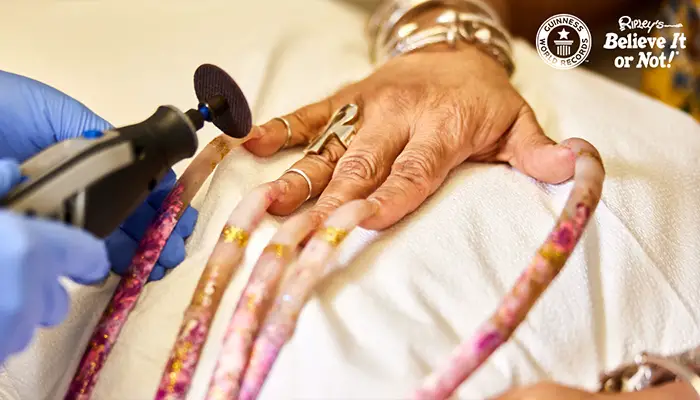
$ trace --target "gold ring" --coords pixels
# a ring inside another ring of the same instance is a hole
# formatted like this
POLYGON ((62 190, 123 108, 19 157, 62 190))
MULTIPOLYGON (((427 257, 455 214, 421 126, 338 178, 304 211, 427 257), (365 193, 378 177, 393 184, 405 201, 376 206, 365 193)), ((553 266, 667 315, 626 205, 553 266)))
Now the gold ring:
POLYGON ((221 237, 223 238, 224 243, 236 243, 240 247, 244 247, 247 245, 249 238, 249 233, 242 229, 231 225, 226 225, 222 231, 221 237))
POLYGON ((348 234, 347 230, 330 227, 326 227, 321 229, 316 233, 316 237, 328 243, 333 247, 339 246, 341 242, 345 239, 348 234))
POLYGON ((295 168, 290 168, 292 169, 288 169, 285 173, 295 173, 303 177, 307 184, 308 188, 308 194, 305 200, 303 201, 308 201, 311 197, 313 188, 311 180, 309 176, 303 171, 299 169, 295 168))
POLYGON ((290 145, 292 137, 292 129, 290 124, 287 119, 286 119, 282 117, 277 117, 273 119, 281 122, 285 125, 287 133, 287 137, 285 142, 282 146, 282 148, 286 148, 290 145))

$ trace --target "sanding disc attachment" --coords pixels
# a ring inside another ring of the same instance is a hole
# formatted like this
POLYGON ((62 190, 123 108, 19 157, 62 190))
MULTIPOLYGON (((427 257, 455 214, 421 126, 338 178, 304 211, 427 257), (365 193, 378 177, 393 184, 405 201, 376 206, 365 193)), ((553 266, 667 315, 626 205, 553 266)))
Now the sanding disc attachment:
POLYGON ((241 89, 231 77, 219 67, 209 64, 204 64, 197 68, 194 75, 195 91, 200 104, 218 103, 210 112, 214 113, 211 117, 213 123, 223 132, 227 135, 236 138, 244 138, 250 132, 252 125, 252 119, 250 107, 241 89), (222 97, 225 101, 225 105, 220 105, 222 97))

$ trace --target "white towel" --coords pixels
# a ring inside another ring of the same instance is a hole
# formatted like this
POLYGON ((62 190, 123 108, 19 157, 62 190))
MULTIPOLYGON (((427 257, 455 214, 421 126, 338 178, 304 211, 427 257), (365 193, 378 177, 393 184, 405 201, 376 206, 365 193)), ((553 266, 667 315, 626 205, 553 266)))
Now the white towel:
MULTIPOLYGON (((511 386, 549 378, 594 388, 599 370, 613 367, 644 348, 665 353, 680 350, 700 342, 700 298, 697 289, 700 278, 700 127, 687 116, 581 69, 567 72, 551 70, 524 42, 515 46, 519 69, 514 81, 535 110, 548 135, 557 140, 581 136, 598 147, 608 170, 603 199, 584 237, 566 267, 512 339, 462 388, 460 399, 485 398, 511 386)), ((385 233, 356 231, 343 246, 344 270, 326 280, 303 311, 294 339, 283 351, 263 392, 263 399, 405 399, 429 371, 447 361, 450 351, 488 317, 551 229, 571 189, 571 183, 556 186, 542 185, 507 167, 465 164, 453 172, 443 187, 416 212, 385 233)), ((40 67, 29 56, 12 60, 6 68, 56 83, 94 107, 114 123, 129 122, 163 100, 187 107, 193 98, 185 78, 198 63, 214 62, 231 71, 248 95, 259 122, 301 106, 370 71, 362 35, 364 17, 332 2, 268 0, 237 9, 226 2, 212 2, 213 13, 170 1, 167 8, 145 2, 138 16, 118 5, 54 6, 32 13, 32 26, 78 26, 77 21, 101 30, 79 43, 105 41, 158 25, 165 49, 153 58, 154 43, 113 43, 109 50, 131 58, 85 60, 92 67, 112 65, 113 82, 104 81, 104 72, 88 68, 72 71, 74 58, 57 58, 53 65, 40 67), (213 26, 230 26, 230 47, 200 39, 213 26), (130 32, 108 32, 127 23, 130 32), (191 50, 201 43, 206 58, 191 50), (124 100, 124 111, 109 103, 124 100)), ((105 367, 95 393, 96 400, 143 400, 152 398, 185 309, 226 218, 241 197, 254 185, 277 178, 301 153, 294 150, 269 159, 257 159, 239 149, 221 165, 196 202, 202 216, 188 245, 188 259, 163 281, 148 286, 105 367)), ((68 322, 57 329, 42 330, 28 351, 12 359, 0 378, 0 400, 61 398, 90 333, 115 284, 115 278, 103 289, 71 287, 74 307, 68 322)), ((269 217, 252 237, 244 264, 223 300, 189 398, 203 397, 225 326, 253 263, 280 222, 269 217)), ((53 32, 41 50, 78 52, 77 45, 65 42, 79 36, 77 28, 53 32)), ((16 9, 0 22, 31 40, 36 31, 14 23, 31 11, 16 9)), ((12 48, 0 43, 1 52, 12 48)))

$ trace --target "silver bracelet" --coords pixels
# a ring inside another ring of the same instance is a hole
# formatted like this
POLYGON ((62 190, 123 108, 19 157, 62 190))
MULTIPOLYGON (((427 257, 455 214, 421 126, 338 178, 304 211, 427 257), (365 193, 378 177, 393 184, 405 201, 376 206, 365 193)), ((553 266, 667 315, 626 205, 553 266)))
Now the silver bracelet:
POLYGON ((376 53, 390 39, 389 36, 399 22, 408 14, 419 10, 423 8, 440 7, 463 7, 467 6, 500 24, 500 19, 496 12, 488 5, 480 0, 384 0, 380 4, 370 18, 367 27, 367 33, 370 44, 370 53, 373 59, 377 60, 376 53))
POLYGON ((638 354, 635 358, 633 364, 624 365, 612 372, 602 376, 600 392, 610 392, 614 393, 639 391, 675 380, 685 381, 693 388, 700 400, 700 377, 696 357, 687 357, 690 352, 680 356, 672 357, 666 357, 645 353, 638 354))
POLYGON ((438 17, 434 25, 427 28, 421 29, 416 25, 410 22, 398 27, 392 39, 387 42, 383 48, 378 49, 376 56, 376 61, 381 63, 398 56, 435 44, 444 43, 453 48, 459 39, 474 45, 493 57, 505 67, 509 75, 513 74, 514 66, 510 38, 507 32, 499 25, 490 19, 478 14, 468 13, 460 13, 453 10, 447 10, 438 17))
POLYGON ((396 51, 406 45, 405 42, 417 41, 427 36, 430 36, 432 32, 438 34, 446 30, 458 32, 467 40, 476 39, 484 43, 491 39, 492 32, 495 31, 500 38, 493 39, 499 42, 498 45, 510 53, 510 38, 508 34, 500 25, 496 24, 491 20, 483 17, 477 14, 465 13, 457 13, 453 11, 446 11, 436 20, 439 25, 420 31, 417 25, 413 24, 407 24, 401 27, 393 39, 390 40, 385 46, 386 51, 390 57, 397 56, 396 51), (464 26, 464 22, 469 22, 472 27, 471 30, 464 26), (488 29, 477 29, 483 27, 488 29), (455 24, 457 22, 463 24, 455 24))

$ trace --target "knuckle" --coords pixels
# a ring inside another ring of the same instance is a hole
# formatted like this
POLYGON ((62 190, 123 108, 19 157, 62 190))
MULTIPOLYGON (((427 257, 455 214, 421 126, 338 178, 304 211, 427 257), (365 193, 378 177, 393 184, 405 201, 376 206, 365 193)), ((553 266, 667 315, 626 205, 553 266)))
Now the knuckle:
POLYGON ((305 157, 314 165, 314 169, 319 171, 323 171, 324 174, 329 174, 333 171, 340 156, 331 146, 326 146, 320 154, 316 155, 309 155, 305 157))
POLYGON ((374 96, 378 107, 385 111, 404 113, 415 109, 420 102, 425 96, 425 87, 421 84, 402 84, 400 85, 388 85, 380 87, 376 92, 374 96))
POLYGON ((311 211, 311 212, 315 212, 314 211, 327 214, 340 207, 344 203, 342 200, 335 196, 330 195, 326 195, 321 197, 311 211))
POLYGON ((346 154, 340 161, 336 169, 335 174, 351 180, 366 181, 373 181, 377 178, 379 161, 377 155, 370 151, 362 150, 346 154))
POLYGON ((338 139, 334 137, 327 143, 322 152, 321 155, 331 166, 331 169, 335 169, 336 165, 346 152, 345 148, 338 139))
POLYGON ((450 149, 456 150, 464 146, 465 142, 471 136, 464 133, 469 131, 467 121, 469 121, 468 113, 463 105, 457 102, 446 99, 441 104, 428 107, 420 118, 420 124, 423 130, 433 132, 428 136, 431 140, 429 144, 438 150, 444 153, 450 149))
POLYGON ((328 213, 323 210, 315 209, 310 211, 309 210, 308 214, 311 219, 316 225, 320 225, 328 216, 328 213))
POLYGON ((436 168, 434 162, 424 155, 416 154, 410 154, 403 160, 394 167, 394 174, 415 188, 421 196, 425 196, 429 195, 432 180, 435 174, 436 168))
POLYGON ((289 119, 294 119, 299 127, 300 128, 298 133, 304 135, 312 134, 311 130, 310 115, 308 108, 303 108, 293 112, 293 113, 289 115, 289 119))

